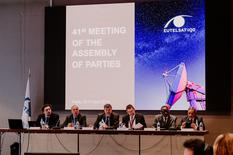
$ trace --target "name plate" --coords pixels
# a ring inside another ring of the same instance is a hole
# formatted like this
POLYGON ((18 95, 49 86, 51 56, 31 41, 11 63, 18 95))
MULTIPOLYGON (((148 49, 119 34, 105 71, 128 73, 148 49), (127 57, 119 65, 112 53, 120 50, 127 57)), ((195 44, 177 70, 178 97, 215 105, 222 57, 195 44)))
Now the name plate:
POLYGON ((192 131, 196 131, 192 128, 182 128, 181 131, 191 132, 192 131))
POLYGON ((125 131, 129 130, 129 128, 117 128, 118 131, 125 131))
POLYGON ((144 131, 156 131, 156 128, 144 128, 144 131))
POLYGON ((74 127, 64 127, 64 130, 74 130, 74 127))
POLYGON ((82 130, 93 130, 93 127, 82 127, 82 130))
POLYGON ((30 130, 38 130, 42 128, 39 127, 29 127, 30 130))

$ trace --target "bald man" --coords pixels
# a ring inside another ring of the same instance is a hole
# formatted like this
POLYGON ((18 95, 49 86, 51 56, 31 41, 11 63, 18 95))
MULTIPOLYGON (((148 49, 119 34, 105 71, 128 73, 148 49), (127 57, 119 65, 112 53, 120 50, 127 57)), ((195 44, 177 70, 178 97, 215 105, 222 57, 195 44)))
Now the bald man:
POLYGON ((180 125, 179 125, 181 129, 184 128, 192 128, 196 130, 199 130, 199 126, 201 122, 204 130, 205 130, 205 127, 204 122, 202 117, 198 117, 197 114, 197 110, 193 107, 189 107, 187 112, 187 116, 185 116, 185 117, 181 119, 180 125))
POLYGON ((82 116, 79 111, 79 107, 77 105, 73 105, 71 108, 71 112, 72 114, 66 117, 66 118, 62 126, 65 127, 74 127, 77 123, 78 122, 81 127, 86 127, 86 116, 82 116))

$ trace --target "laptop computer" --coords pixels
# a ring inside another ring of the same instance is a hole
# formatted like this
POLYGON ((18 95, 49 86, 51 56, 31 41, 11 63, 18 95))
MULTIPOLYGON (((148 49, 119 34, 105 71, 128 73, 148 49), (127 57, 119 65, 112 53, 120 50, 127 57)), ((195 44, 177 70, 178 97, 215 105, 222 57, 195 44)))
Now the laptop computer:
POLYGON ((39 126, 38 126, 36 121, 28 121, 29 127, 41 127, 39 126))
POLYGON ((9 128, 12 129, 23 129, 23 127, 22 120, 20 119, 8 119, 9 128))

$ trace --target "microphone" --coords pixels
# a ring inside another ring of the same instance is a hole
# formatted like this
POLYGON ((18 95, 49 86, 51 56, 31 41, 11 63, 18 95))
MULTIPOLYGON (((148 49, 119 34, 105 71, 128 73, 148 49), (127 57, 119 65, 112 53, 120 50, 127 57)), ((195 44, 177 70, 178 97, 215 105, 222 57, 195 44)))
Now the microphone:
POLYGON ((60 122, 60 120, 58 120, 55 125, 55 126, 51 128, 53 129, 60 129, 62 127, 59 126, 60 122))
POLYGON ((191 128, 192 119, 188 118, 187 120, 186 118, 186 122, 185 125, 186 123, 186 128, 191 128))
POLYGON ((57 127, 58 125, 59 127, 60 121, 59 119, 55 125, 57 127))

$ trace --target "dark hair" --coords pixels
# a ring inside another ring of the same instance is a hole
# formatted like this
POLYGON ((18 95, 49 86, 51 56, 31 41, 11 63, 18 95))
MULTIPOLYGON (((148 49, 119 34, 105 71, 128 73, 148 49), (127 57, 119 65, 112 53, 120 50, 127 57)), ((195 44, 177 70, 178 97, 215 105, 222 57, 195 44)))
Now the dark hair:
POLYGON ((112 108, 111 104, 106 104, 105 103, 104 108, 112 108))
POLYGON ((131 108, 136 109, 133 107, 134 106, 130 104, 126 106, 126 110, 131 109, 131 108))
POLYGON ((205 155, 213 155, 213 147, 207 144, 205 146, 205 155))
POLYGON ((167 110, 170 111, 168 106, 167 105, 163 105, 160 110, 162 111, 165 106, 167 110))
POLYGON ((193 150, 194 154, 195 155, 205 155, 205 142, 203 140, 199 139, 188 139, 190 140, 186 140, 183 144, 184 147, 189 149, 193 150))
POLYGON ((44 112, 44 108, 46 107, 50 107, 52 111, 52 105, 50 104, 44 104, 41 109, 42 112, 44 112))

